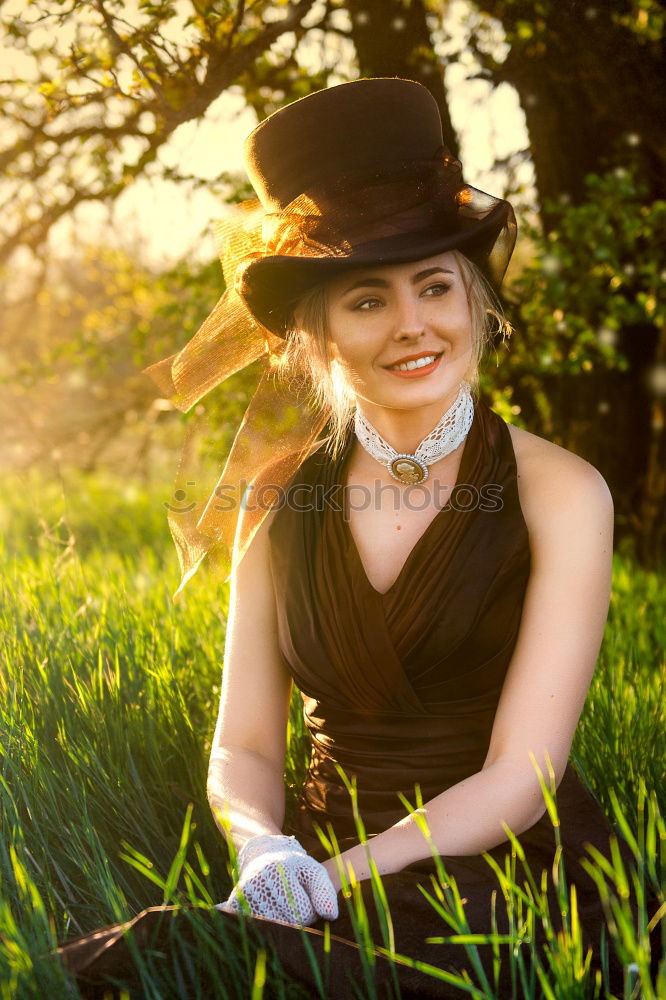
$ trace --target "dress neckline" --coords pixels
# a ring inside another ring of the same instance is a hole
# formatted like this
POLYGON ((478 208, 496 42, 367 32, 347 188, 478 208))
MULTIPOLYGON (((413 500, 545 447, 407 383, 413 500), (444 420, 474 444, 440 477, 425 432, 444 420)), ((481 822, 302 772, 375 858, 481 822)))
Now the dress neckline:
MULTIPOLYGON (((411 548, 392 585, 384 592, 378 591, 369 580, 348 520, 344 516, 344 504, 340 513, 343 523, 343 530, 346 537, 352 558, 356 563, 365 586, 380 600, 389 598, 401 583, 415 557, 447 508, 450 499, 461 485, 466 482, 467 473, 473 450, 469 446, 470 438, 478 431, 478 405, 475 400, 473 420, 464 442, 462 454, 457 477, 446 504, 440 508, 411 548)), ((337 472, 336 480, 344 492, 346 469, 351 456, 355 434, 352 426, 337 472)))

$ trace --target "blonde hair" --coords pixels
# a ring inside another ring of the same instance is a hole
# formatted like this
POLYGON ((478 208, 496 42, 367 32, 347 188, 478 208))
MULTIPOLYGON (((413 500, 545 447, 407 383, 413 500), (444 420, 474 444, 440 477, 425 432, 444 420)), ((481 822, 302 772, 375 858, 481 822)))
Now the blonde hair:
MULTIPOLYGON (((349 425, 353 418, 356 402, 356 396, 338 361, 333 356, 328 324, 327 287, 325 281, 304 293, 292 309, 286 329, 286 347, 274 366, 280 376, 302 380, 309 385, 308 401, 316 410, 330 412, 328 449, 333 458, 338 456, 349 425), (298 309, 300 322, 296 324, 295 313, 298 309)), ((479 393, 479 367, 486 347, 491 343, 494 335, 501 332, 503 341, 511 335, 512 327, 504 315, 499 299, 478 266, 457 250, 453 251, 466 293, 470 311, 472 331, 472 355, 466 378, 476 399, 479 393)))

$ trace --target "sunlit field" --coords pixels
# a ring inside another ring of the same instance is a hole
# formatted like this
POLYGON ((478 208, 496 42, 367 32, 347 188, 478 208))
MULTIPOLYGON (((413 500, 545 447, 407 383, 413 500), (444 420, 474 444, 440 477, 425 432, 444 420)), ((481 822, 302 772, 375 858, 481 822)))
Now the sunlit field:
MULTIPOLYGON (((63 998, 77 995, 51 951, 56 943, 164 902, 208 907, 228 896, 232 879, 225 844, 213 821, 205 795, 207 762, 220 688, 229 590, 204 575, 192 581, 179 605, 170 601, 178 581, 176 558, 166 525, 163 497, 140 492, 118 479, 68 479, 65 497, 59 484, 30 477, 6 481, 0 521, 2 663, 0 670, 1 827, 0 862, 0 995, 4 998, 63 998)), ((662 658, 666 635, 666 584, 656 575, 639 571, 627 554, 616 555, 612 604, 602 652, 571 753, 579 773, 632 846, 637 865, 631 871, 590 858, 608 914, 609 941, 628 970, 624 997, 666 997, 666 962, 655 979, 649 972, 648 917, 633 927, 624 895, 625 879, 634 880, 640 900, 656 894, 664 902, 666 845, 666 690, 662 658)), ((216 969, 218 997, 306 996, 280 973, 276 957, 251 946, 240 950, 213 938, 192 910, 196 962, 184 964, 180 982, 160 975, 159 962, 144 971, 143 997, 211 996, 196 989, 196 964, 216 969)), ((548 920, 540 897, 541 873, 534 873, 534 887, 516 887, 498 872, 498 888, 520 903, 523 944, 515 947, 516 997, 589 998, 607 996, 603 973, 591 972, 578 942, 575 918, 568 920, 569 934, 553 941, 548 961, 530 965, 529 923, 548 920)), ((460 996, 496 997, 492 982, 482 978, 455 889, 445 891, 434 880, 432 936, 462 935, 460 996)), ((287 771, 288 810, 305 769, 308 748, 294 692, 287 771)), ((372 950, 366 947, 367 983, 358 983, 359 997, 381 996, 372 989, 372 950)), ((359 907, 359 895, 351 884, 341 904, 359 907)), ((359 943, 365 946, 363 913, 358 912, 359 943)), ((573 912, 566 887, 562 887, 561 907, 573 912)), ((663 909, 653 920, 665 924, 663 909)))

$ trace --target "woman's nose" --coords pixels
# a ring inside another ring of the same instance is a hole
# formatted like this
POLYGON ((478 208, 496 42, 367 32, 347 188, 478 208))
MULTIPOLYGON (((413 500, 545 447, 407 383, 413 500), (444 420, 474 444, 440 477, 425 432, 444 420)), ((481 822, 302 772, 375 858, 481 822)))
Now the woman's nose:
POLYGON ((400 339, 416 337, 420 336, 424 328, 424 323, 420 299, 410 290, 398 296, 395 320, 395 333, 400 339))

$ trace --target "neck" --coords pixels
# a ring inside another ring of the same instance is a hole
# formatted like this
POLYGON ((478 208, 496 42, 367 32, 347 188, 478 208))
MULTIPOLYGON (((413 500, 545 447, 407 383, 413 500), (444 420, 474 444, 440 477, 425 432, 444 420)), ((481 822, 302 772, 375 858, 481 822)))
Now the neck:
POLYGON ((377 405, 362 398, 357 398, 357 407, 360 412, 386 441, 399 453, 413 454, 423 439, 437 424, 445 413, 453 404, 458 397, 459 385, 445 398, 427 406, 410 409, 401 409, 377 405))

